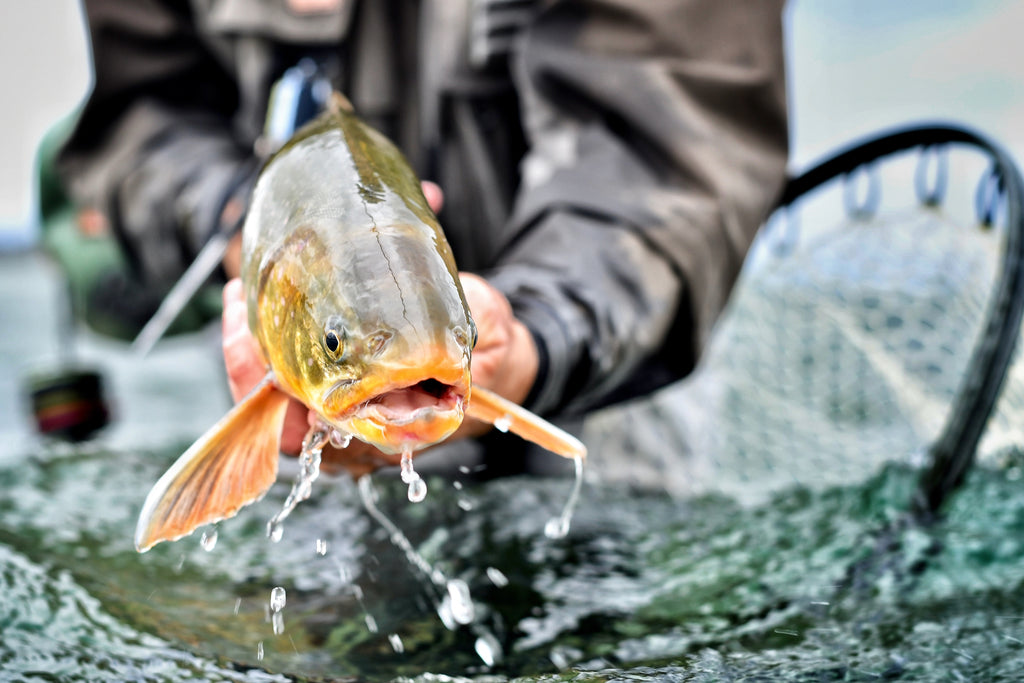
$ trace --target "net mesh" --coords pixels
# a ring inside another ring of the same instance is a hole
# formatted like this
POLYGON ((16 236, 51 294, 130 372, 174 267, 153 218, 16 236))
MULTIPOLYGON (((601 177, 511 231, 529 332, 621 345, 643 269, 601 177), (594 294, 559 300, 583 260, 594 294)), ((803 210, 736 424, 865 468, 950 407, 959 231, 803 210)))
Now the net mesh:
MULTIPOLYGON (((1005 237, 1002 229, 986 227, 949 209, 912 204, 863 217, 842 216, 828 228, 808 232, 782 249, 778 228, 759 237, 699 367, 690 378, 643 401, 603 412, 587 420, 584 436, 599 476, 664 488, 678 495, 717 492, 756 502, 788 485, 827 486, 860 481, 894 459, 924 464, 927 450, 943 429, 986 318, 1005 237)), ((997 462, 1024 442, 1024 366, 1016 357, 977 454, 981 462, 997 462)), ((894 179, 883 186, 899 187, 894 179)))

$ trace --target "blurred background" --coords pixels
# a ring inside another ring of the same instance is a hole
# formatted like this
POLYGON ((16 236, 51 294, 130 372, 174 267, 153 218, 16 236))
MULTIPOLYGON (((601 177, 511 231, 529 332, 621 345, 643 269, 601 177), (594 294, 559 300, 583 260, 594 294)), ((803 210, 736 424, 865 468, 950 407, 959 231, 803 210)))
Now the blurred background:
MULTIPOLYGON (((1013 0, 906 0, 896 3, 886 0, 791 0, 787 13, 793 164, 797 169, 852 139, 890 125, 916 119, 955 119, 975 126, 1008 146, 1018 159, 1024 158, 1024 45, 1019 32, 1024 23, 1024 4, 1013 0)), ((50 0, 38 3, 1 3, 0 12, 3 39, 0 43, 0 87, 5 105, 0 108, 0 249, 30 245, 35 233, 31 167, 35 150, 45 131, 85 96, 90 80, 87 46, 79 6, 75 0, 50 0)))

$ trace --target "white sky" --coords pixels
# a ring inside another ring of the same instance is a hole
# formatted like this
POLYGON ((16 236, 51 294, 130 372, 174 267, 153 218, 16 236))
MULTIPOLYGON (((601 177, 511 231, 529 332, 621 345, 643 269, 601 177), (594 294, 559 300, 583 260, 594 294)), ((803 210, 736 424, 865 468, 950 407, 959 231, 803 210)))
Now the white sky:
MULTIPOLYGON (((1024 3, 1014 0, 790 0, 788 23, 793 162, 796 169, 853 139, 891 125, 921 119, 945 119, 968 123, 1002 142, 1024 163, 1024 15, 1024 3)), ((0 107, 0 244, 26 231, 33 219, 33 157, 36 145, 50 125, 74 107, 85 94, 90 80, 86 45, 77 0, 48 0, 29 2, 0 2, 0 88, 4 106, 0 107)))

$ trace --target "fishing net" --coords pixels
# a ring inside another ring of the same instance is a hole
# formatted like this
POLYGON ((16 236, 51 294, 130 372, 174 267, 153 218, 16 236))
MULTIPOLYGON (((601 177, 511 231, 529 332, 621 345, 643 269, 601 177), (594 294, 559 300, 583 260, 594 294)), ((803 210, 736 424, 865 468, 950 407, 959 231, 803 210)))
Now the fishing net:
POLYGON ((791 185, 785 203, 760 234, 698 370, 691 377, 648 400, 593 416, 584 433, 600 475, 684 494, 719 492, 755 502, 792 484, 820 487, 862 481, 892 460, 932 469, 932 496, 940 499, 959 482, 956 467, 968 467, 979 436, 978 457, 986 463, 1007 464, 1024 441, 1024 363, 1017 359, 1006 369, 1020 319, 1020 296, 1016 294, 1019 209, 1015 170, 996 148, 957 129, 911 129, 839 155, 791 185))

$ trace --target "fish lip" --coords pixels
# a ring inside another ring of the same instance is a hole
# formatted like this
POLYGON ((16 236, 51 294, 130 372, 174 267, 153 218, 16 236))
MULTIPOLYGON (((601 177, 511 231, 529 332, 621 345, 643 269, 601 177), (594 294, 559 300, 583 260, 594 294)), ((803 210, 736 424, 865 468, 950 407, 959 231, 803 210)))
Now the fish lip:
MULTIPOLYGON (((335 412, 328 409, 327 413, 334 413, 335 422, 354 418, 368 420, 383 425, 404 426, 429 417, 450 414, 456 411, 463 415, 469 388, 469 382, 461 375, 457 378, 446 378, 428 374, 403 381, 397 381, 378 388, 370 397, 352 405, 346 410, 335 412), (382 419, 379 408, 387 398, 405 390, 413 389, 424 384, 424 390, 438 400, 438 404, 422 406, 399 418, 392 415, 382 419), (445 378, 455 380, 446 382, 445 378), (443 408, 446 403, 449 407, 443 408)), ((337 396, 336 392, 346 390, 361 382, 356 379, 344 379, 337 382, 328 389, 324 396, 324 407, 329 407, 333 396, 337 396)))

